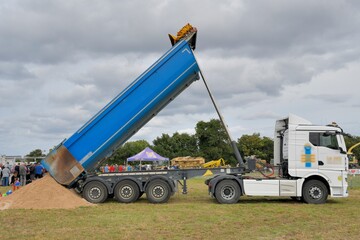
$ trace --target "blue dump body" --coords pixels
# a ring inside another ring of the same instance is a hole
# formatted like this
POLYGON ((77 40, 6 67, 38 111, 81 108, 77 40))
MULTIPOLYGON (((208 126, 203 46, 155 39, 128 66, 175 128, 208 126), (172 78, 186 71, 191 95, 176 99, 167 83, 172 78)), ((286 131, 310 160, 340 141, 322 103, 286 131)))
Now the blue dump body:
POLYGON ((55 149, 50 153, 42 163, 50 173, 60 184, 67 185, 71 185, 81 175, 85 172, 91 170, 100 164, 101 161, 124 143, 173 99, 194 81, 199 79, 199 68, 190 45, 187 40, 182 40, 175 45, 139 77, 102 109, 82 127, 68 139, 63 142, 55 149))

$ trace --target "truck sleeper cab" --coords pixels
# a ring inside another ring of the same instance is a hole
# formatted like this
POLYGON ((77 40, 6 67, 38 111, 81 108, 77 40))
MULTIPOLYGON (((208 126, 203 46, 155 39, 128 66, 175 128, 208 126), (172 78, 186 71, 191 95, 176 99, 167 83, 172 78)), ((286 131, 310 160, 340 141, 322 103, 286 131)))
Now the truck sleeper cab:
POLYGON ((310 122, 295 115, 291 115, 288 117, 277 121, 275 127, 274 150, 274 164, 280 167, 281 173, 277 178, 268 179, 264 178, 250 178, 246 175, 219 177, 210 179, 205 182, 209 187, 209 193, 221 203, 236 203, 241 195, 256 196, 288 196, 309 203, 325 203, 329 195, 333 197, 347 197, 347 179, 348 161, 346 153, 346 148, 341 128, 336 125, 320 126, 311 124, 310 122))

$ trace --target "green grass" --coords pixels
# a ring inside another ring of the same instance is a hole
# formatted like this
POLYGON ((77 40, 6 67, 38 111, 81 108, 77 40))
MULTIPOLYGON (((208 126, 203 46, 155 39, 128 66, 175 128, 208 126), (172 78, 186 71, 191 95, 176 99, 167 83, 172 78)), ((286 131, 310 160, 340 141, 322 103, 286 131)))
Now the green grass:
POLYGON ((173 196, 168 203, 159 205, 149 204, 144 195, 138 202, 131 204, 120 204, 113 200, 108 201, 95 207, 83 207, 71 210, 35 210, 13 209, 0 211, 0 224, 2 228, 1 239, 158 239, 359 239, 360 228, 359 230, 360 215, 359 208, 360 188, 350 189, 350 198, 330 198, 324 205, 310 205, 296 202, 288 198, 258 198, 242 197, 238 204, 228 205, 221 205, 207 195, 207 189, 203 178, 195 178, 188 181, 188 195, 182 195, 180 191, 173 196))
POLYGON ((350 189, 360 189, 360 175, 348 175, 348 184, 350 189))

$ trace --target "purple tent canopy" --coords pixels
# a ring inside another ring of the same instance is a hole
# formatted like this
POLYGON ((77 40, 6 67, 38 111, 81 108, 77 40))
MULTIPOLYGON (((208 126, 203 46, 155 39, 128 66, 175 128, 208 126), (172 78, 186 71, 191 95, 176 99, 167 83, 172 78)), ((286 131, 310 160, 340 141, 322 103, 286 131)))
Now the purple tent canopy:
POLYGON ((167 161, 170 159, 161 156, 148 147, 147 146, 144 150, 137 154, 129 158, 127 158, 127 161, 167 161))

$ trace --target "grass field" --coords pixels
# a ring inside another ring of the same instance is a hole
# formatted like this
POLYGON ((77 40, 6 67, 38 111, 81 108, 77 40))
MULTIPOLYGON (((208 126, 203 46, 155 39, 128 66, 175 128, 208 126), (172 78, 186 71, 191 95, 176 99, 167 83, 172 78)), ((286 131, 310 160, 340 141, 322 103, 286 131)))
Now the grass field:
MULTIPOLYGON (((138 202, 131 204, 120 204, 111 199, 106 202, 95 207, 83 207, 72 210, 34 210, 12 209, 0 211, 1 239, 360 239, 360 184, 350 190, 350 198, 330 198, 324 205, 310 205, 296 202, 288 198, 258 198, 242 197, 238 204, 228 205, 221 205, 207 195, 207 188, 204 182, 204 178, 189 179, 189 194, 176 193, 167 204, 156 205, 148 203, 144 195, 138 202)), ((360 176, 352 179, 353 183, 360 183, 360 176)), ((0 188, 3 193, 5 188, 0 188)))

